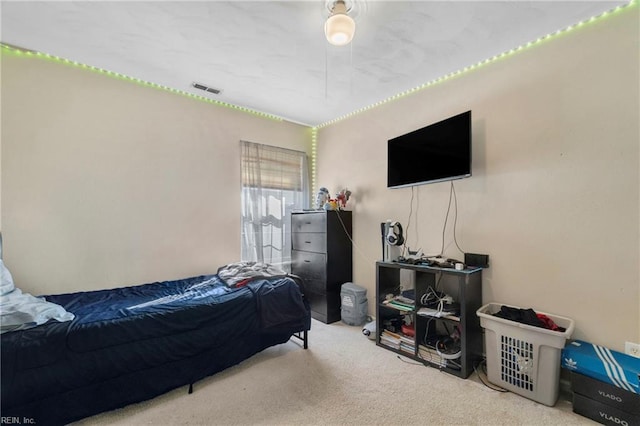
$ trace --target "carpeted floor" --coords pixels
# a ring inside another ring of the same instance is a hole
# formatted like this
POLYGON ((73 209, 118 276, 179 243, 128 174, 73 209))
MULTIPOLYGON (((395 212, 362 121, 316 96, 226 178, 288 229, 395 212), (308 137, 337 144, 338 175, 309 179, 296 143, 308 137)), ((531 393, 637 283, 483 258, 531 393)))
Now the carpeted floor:
POLYGON ((571 404, 563 394, 555 407, 548 407, 512 393, 499 393, 481 384, 475 373, 465 380, 413 362, 381 348, 361 334, 361 328, 338 323, 327 325, 313 320, 309 348, 305 351, 297 340, 268 349, 234 367, 196 383, 193 394, 189 395, 185 386, 149 401, 92 417, 75 424, 82 425, 140 425, 144 424, 163 425, 313 425, 517 425, 579 425, 596 423, 571 412, 571 404))

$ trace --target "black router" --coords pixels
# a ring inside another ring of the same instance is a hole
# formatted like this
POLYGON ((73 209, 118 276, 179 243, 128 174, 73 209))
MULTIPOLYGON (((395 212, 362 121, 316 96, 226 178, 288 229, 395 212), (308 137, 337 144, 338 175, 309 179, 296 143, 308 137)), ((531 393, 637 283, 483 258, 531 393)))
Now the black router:
POLYGON ((464 263, 469 266, 479 267, 484 268, 489 268, 489 255, 469 253, 465 253, 464 259, 464 263))

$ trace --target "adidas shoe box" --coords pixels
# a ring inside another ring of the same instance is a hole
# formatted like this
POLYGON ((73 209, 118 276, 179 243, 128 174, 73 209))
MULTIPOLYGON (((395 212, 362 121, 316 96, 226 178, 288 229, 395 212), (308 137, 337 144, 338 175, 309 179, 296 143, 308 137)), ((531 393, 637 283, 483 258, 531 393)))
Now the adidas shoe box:
POLYGON ((570 371, 571 383, 573 394, 573 411, 579 414, 606 425, 633 426, 640 426, 640 359, 577 339, 568 343, 562 352, 562 367, 570 371))
POLYGON ((367 319, 368 305, 366 294, 366 289, 350 282, 346 282, 341 287, 341 318, 343 322, 349 325, 364 325, 367 319))

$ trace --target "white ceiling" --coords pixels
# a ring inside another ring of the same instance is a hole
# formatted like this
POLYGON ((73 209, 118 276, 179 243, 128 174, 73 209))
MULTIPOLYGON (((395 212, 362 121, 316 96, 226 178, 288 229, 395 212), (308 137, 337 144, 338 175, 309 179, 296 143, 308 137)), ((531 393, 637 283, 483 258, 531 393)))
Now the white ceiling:
POLYGON ((353 44, 343 47, 328 46, 323 33, 323 24, 328 14, 327 1, 111 1, 1 1, 1 42, 42 52, 278 116, 291 121, 309 125, 322 124, 546 35, 602 13, 628 1, 413 1, 348 0, 357 26, 353 44), (223 90, 218 96, 190 87, 194 81, 223 90))

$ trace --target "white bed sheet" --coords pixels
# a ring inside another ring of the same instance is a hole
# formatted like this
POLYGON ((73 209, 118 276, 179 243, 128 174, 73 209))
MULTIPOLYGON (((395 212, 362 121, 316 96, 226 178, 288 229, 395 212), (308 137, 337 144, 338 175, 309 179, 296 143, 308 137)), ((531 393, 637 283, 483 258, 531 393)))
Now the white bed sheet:
POLYGON ((45 323, 52 319, 62 322, 74 320, 75 315, 65 310, 62 306, 48 302, 42 297, 35 297, 28 293, 23 293, 20 289, 15 287, 11 274, 4 264, 0 259, 1 280, 0 293, 0 334, 7 332, 28 329, 45 323))

